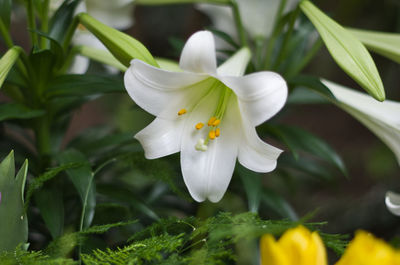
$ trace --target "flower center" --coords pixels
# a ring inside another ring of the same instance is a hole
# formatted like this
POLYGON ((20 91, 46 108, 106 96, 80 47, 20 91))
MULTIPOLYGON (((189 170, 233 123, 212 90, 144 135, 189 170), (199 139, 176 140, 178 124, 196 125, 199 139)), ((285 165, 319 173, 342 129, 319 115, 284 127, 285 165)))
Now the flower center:
MULTIPOLYGON (((221 135, 221 131, 220 126, 228 104, 232 92, 229 88, 219 81, 215 80, 217 81, 212 85, 203 98, 209 95, 209 93, 216 89, 221 89, 217 106, 213 114, 208 121, 203 121, 198 123, 194 125, 194 129, 198 131, 202 130, 208 130, 207 136, 204 138, 199 138, 194 148, 199 151, 207 151, 210 140, 214 140, 221 135)), ((177 113, 178 116, 182 116, 191 111, 184 108, 181 108, 177 113)), ((196 104, 192 109, 196 108, 196 104)))

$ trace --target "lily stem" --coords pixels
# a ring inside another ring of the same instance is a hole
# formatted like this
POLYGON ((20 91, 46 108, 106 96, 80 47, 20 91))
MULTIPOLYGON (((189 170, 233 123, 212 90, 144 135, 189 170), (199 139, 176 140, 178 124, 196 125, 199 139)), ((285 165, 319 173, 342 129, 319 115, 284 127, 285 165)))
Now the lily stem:
MULTIPOLYGON (((47 33, 48 32, 49 20, 49 16, 48 18, 50 0, 44 0, 43 4, 43 8, 41 16, 41 30, 43 33, 47 33)), ((47 40, 45 37, 41 37, 41 48, 46 48, 47 40)))
POLYGON ((33 0, 27 0, 27 10, 28 24, 32 46, 37 46, 38 44, 38 39, 36 31, 37 29, 34 11, 33 0))
POLYGON ((237 0, 230 0, 230 6, 231 6, 234 18, 240 40, 241 46, 244 47, 248 46, 247 40, 242 21, 238 5, 236 1, 237 0))

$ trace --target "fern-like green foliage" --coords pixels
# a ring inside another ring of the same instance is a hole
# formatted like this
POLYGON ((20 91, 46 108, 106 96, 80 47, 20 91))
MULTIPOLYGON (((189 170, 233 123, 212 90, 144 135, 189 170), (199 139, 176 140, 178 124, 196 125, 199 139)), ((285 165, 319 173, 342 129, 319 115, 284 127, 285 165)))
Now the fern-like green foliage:
MULTIPOLYGON (((173 218, 163 219, 135 234, 127 241, 131 243, 122 248, 95 251, 91 254, 82 254, 82 260, 89 265, 96 265, 149 264, 172 264, 177 265, 182 264, 234 264, 235 258, 235 245, 245 241, 257 241, 261 235, 267 233, 279 236, 290 227, 298 226, 299 222, 262 220, 255 213, 245 213, 234 215, 228 213, 222 213, 202 221, 193 217, 183 219, 173 218)), ((340 236, 325 234, 321 234, 327 246, 339 253, 343 251, 346 241, 340 236)), ((318 227, 321 223, 306 224, 311 229, 318 227)))
POLYGON ((31 251, 33 252, 23 250, 19 246, 15 251, 11 252, 6 252, 0 253, 0 260, 2 265, 22 265, 20 264, 27 265, 76 265, 79 263, 71 259, 63 258, 57 258, 51 257, 39 251, 31 251))
MULTIPOLYGON (((243 213, 236 215, 224 212, 204 220, 192 217, 182 219, 176 218, 161 219, 149 226, 133 234, 126 245, 112 249, 97 249, 88 254, 82 254, 81 258, 84 265, 184 265, 188 264, 198 265, 207 264, 216 265, 235 264, 237 257, 238 250, 249 242, 254 251, 257 247, 257 242, 262 235, 267 233, 279 236, 290 228, 296 226, 304 221, 295 222, 283 220, 279 221, 263 220, 253 213, 243 213)), ((55 240, 42 252, 30 252, 19 249, 13 252, 5 252, 0 255, 1 265, 27 264, 31 265, 77 264, 76 262, 68 258, 76 246, 83 243, 85 238, 92 234, 99 234, 107 232, 110 228, 132 224, 137 221, 132 221, 91 227, 83 231, 67 234, 55 240)), ((347 243, 342 235, 320 233, 326 246, 338 253, 342 254, 347 243)), ((312 230, 319 228, 323 223, 305 223, 307 227, 312 230)), ((255 250, 252 255, 257 255, 255 250)))

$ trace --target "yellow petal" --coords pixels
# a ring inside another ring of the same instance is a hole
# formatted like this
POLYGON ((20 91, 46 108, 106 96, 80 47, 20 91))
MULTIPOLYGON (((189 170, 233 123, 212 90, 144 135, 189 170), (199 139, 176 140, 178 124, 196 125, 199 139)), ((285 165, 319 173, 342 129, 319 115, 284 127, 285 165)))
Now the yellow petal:
POLYGON ((273 236, 268 234, 266 235, 265 235, 261 238, 260 247, 261 261, 261 265, 291 265, 286 257, 291 254, 285 253, 284 251, 275 240, 273 236))

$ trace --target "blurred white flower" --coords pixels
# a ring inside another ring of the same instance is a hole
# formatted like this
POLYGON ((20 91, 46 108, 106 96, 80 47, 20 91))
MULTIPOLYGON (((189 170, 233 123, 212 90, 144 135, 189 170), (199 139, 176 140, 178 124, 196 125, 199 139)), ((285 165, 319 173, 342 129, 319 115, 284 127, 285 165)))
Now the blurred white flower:
POLYGON ((397 158, 399 165, 400 163, 400 103, 388 100, 381 102, 377 101, 367 94, 356 91, 334 83, 326 80, 321 80, 330 90, 339 102, 338 105, 347 112, 362 123, 387 145, 394 153, 397 158))
MULTIPOLYGON (((134 3, 135 0, 83 0, 78 6, 75 13, 86 12, 103 23, 111 27, 121 30, 127 29, 133 25, 134 21, 133 17, 134 3)), ((105 46, 90 32, 82 26, 78 26, 72 41, 74 45, 79 45, 91 47, 97 49, 106 50, 105 46)), ((77 55, 74 60, 70 68, 71 73, 81 74, 85 72, 89 65, 89 59, 81 55, 77 55)), ((59 0, 52 0, 50 3, 50 12, 54 12, 61 5, 63 1, 59 0)), ((106 66, 110 72, 117 72, 116 68, 110 66, 106 66)))
MULTIPOLYGON (((252 38, 261 37, 268 37, 272 32, 274 24, 281 0, 237 0, 238 5, 244 27, 246 31, 252 38)), ((197 8, 207 14, 212 21, 214 27, 227 33, 231 36, 237 36, 235 24, 233 17, 231 8, 226 6, 221 6, 209 4, 198 4, 197 8)), ((288 0, 284 11, 290 10, 299 0, 288 0)))
POLYGON ((386 194, 385 202, 388 210, 395 215, 400 216, 400 194, 395 193, 390 191, 389 190, 386 194))
POLYGON ((237 158, 242 165, 256 172, 268 172, 275 169, 280 150, 262 141, 257 135, 255 127, 272 117, 283 107, 287 97, 287 85, 280 75, 272 72, 260 72, 242 76, 251 57, 248 48, 243 48, 217 69, 214 39, 209 31, 201 31, 191 36, 183 48, 180 60, 180 66, 185 72, 172 72, 153 67, 139 60, 133 60, 125 75, 125 86, 132 99, 141 107, 157 117, 152 123, 135 135, 144 148, 146 158, 153 159, 181 152, 181 168, 185 183, 192 197, 199 202, 208 199, 213 202, 219 202, 229 185, 237 158))

